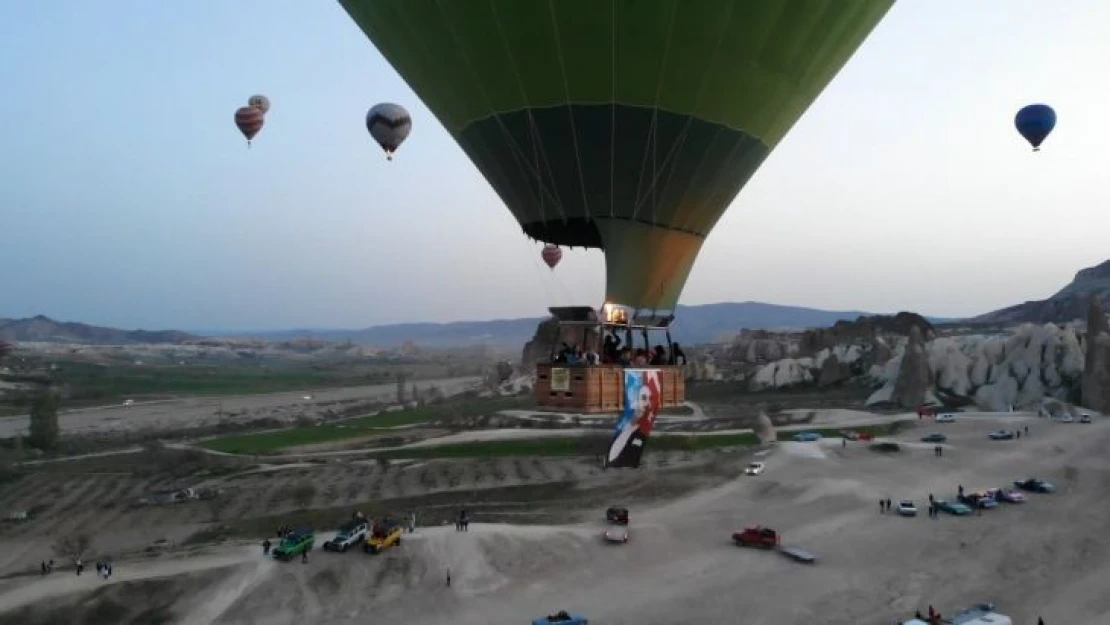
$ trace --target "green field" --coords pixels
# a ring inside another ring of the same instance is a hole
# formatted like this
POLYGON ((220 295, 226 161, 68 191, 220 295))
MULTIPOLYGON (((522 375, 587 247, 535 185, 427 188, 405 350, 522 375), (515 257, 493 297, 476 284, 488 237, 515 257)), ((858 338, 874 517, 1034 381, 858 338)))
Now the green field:
POLYGON ((437 421, 488 415, 503 409, 520 408, 530 405, 528 398, 511 397, 491 399, 455 400, 412 409, 349 419, 334 423, 309 426, 298 426, 280 430, 207 439, 200 442, 199 447, 227 453, 255 455, 273 453, 287 448, 304 445, 331 442, 393 432, 393 428, 437 421))

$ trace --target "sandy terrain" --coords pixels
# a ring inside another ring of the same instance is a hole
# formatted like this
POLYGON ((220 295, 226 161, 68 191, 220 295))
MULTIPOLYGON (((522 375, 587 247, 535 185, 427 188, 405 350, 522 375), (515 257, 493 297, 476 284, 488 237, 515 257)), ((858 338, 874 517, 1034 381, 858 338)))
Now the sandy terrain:
MULTIPOLYGON (((110 406, 64 411, 59 416, 59 423, 64 433, 97 433, 126 430, 149 429, 178 429, 215 423, 222 413, 223 419, 247 421, 267 417, 282 419, 292 419, 302 415, 312 416, 320 414, 335 403, 370 402, 387 402, 396 397, 396 384, 384 384, 357 387, 250 395, 215 397, 197 397, 136 403, 129 406, 110 406), (310 392, 313 400, 303 399, 310 392)), ((482 379, 475 377, 466 377, 424 381, 418 382, 422 387, 437 386, 448 396, 476 387, 482 379)), ((26 416, 0 418, 0 438, 10 437, 26 431, 28 424, 26 416)))
MULTIPOLYGON (((746 625, 809 623, 857 625, 884 624, 932 604, 946 611, 987 599, 1021 623, 1101 625, 1110 611, 1110 597, 1101 591, 1110 572, 1104 529, 1110 522, 1110 456, 1110 419, 1098 418, 1095 424, 1056 424, 1019 415, 992 415, 948 424, 927 424, 898 438, 911 443, 928 431, 942 430, 950 436, 943 459, 922 448, 891 455, 873 453, 860 443, 783 443, 764 456, 768 469, 763 476, 736 479, 685 497, 670 496, 656 504, 633 506, 630 544, 616 547, 600 543, 601 524, 593 521, 561 526, 514 526, 475 522, 467 534, 440 527, 422 528, 384 556, 316 553, 310 563, 240 565, 220 572, 222 593, 181 592, 173 622, 240 624, 395 622, 411 625, 519 623, 558 609, 582 611, 604 625, 649 625, 736 622, 740 613, 746 625), (877 513, 878 498, 952 498, 959 484, 972 488, 1003 485, 1029 474, 1053 481, 1061 491, 970 517, 905 518, 877 513), (786 541, 817 552, 821 561, 810 568, 771 552, 737 548, 728 541, 731 530, 758 521, 782 530, 786 541), (1030 435, 1014 441, 988 441, 985 433, 1006 419, 1031 429, 1030 435), (448 568, 454 578, 450 589, 444 583, 448 568)), ((71 583, 48 579, 21 584, 58 584, 34 591, 36 598, 72 593, 71 583)), ((640 472, 620 471, 620 480, 650 481, 666 469, 650 461, 640 472)), ((0 610, 8 609, 31 591, 24 585, 0 592, 0 610)), ((533 472, 564 461, 533 460, 533 472)), ((351 471, 347 464, 326 471, 351 471)), ((603 504, 589 514, 601 516, 603 504)))

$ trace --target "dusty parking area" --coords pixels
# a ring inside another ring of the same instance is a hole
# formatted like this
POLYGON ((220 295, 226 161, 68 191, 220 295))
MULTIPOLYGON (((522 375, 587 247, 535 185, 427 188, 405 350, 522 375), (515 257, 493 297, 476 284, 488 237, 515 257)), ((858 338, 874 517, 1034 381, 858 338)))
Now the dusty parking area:
MULTIPOLYGON (((560 609, 579 610, 601 625, 658 625, 736 622, 740 614, 745 624, 886 624, 931 604, 946 612, 980 601, 992 601, 1018 622, 1104 625, 1110 602, 1103 591, 1110 568, 1104 532, 1110 521, 1110 456, 1110 425, 1105 418, 1092 425, 1049 423, 1016 415, 924 425, 897 438, 912 441, 935 429, 949 434, 945 457, 935 458, 929 445, 889 455, 871 452, 864 443, 783 443, 764 457, 768 468, 763 476, 734 479, 687 496, 670 493, 652 503, 633 504, 630 543, 618 546, 601 543, 603 505, 590 510, 586 522, 557 526, 523 526, 475 523, 467 534, 440 527, 421 529, 385 557, 319 553, 307 564, 250 566, 230 577, 217 614, 204 612, 205 620, 218 623, 349 623, 371 618, 417 625, 517 623, 560 609), (1060 491, 970 517, 906 518, 878 513, 878 498, 913 498, 922 506, 928 495, 953 496, 957 487, 1001 486, 1030 474, 1056 483, 1060 491), (821 560, 813 567, 796 563, 772 552, 734 547, 729 533, 748 523, 762 523, 783 531, 784 541, 814 551, 821 560), (1018 441, 989 441, 985 435, 1002 419, 1030 426, 1030 435, 1018 441), (444 581, 448 568, 454 578, 449 588, 444 581)), ((185 592, 173 609, 179 622, 188 622, 201 599, 185 592)), ((638 473, 626 472, 635 481, 661 470, 650 465, 638 473)))

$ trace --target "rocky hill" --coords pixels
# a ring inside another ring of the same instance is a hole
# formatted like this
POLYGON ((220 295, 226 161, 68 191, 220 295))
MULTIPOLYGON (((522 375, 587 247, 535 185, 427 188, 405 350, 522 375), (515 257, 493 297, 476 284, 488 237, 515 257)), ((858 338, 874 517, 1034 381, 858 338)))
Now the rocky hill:
POLYGON ((1095 296, 1105 304, 1110 302, 1110 259, 1101 264, 1080 270, 1071 282, 1046 300, 1029 301, 985 314, 968 320, 973 323, 1064 323, 1085 318, 1090 297, 1095 296))
POLYGON ((1055 410, 1067 404, 1082 405, 1101 412, 1110 412, 1110 325, 1097 298, 1092 300, 1087 322, 1028 324, 980 334, 963 329, 938 330, 916 314, 902 313, 895 317, 863 319, 824 330, 791 333, 745 332, 729 345, 703 351, 689 374, 700 379, 741 381, 750 391, 852 385, 868 391, 867 405, 912 408, 925 403, 955 406, 974 405, 986 410, 1004 411, 1012 409, 1055 410))
POLYGON ((18 319, 0 319, 0 340, 16 342, 53 342, 98 345, 117 345, 151 343, 181 343, 199 338, 186 333, 172 330, 157 331, 137 330, 125 330, 95 326, 73 322, 60 322, 41 315, 32 318, 18 319))

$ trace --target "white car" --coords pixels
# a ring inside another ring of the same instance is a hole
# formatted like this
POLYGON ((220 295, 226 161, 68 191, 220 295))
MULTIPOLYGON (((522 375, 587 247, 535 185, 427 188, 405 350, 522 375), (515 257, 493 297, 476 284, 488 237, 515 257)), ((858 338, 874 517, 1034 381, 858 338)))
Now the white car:
POLYGON ((629 532, 627 526, 613 526, 606 529, 603 534, 604 539, 609 542, 618 543, 626 543, 629 539, 629 532))
POLYGON ((1092 423, 1092 419, 1090 415, 1088 414, 1082 414, 1080 418, 1080 423, 1087 424, 1088 424, 1092 423))
POLYGON ((1066 414, 1058 420, 1062 423, 1072 423, 1074 422, 1074 418, 1069 414, 1066 414))
POLYGON ((938 415, 935 420, 936 423, 950 423, 956 421, 955 415, 950 413, 938 415))
POLYGON ((753 462, 749 463, 745 469, 745 474, 754 476, 759 475, 763 473, 765 469, 765 464, 761 462, 753 462))
POLYGON ((904 501, 900 501, 897 506, 897 513, 902 516, 917 516, 917 509, 913 501, 906 500, 904 501))

